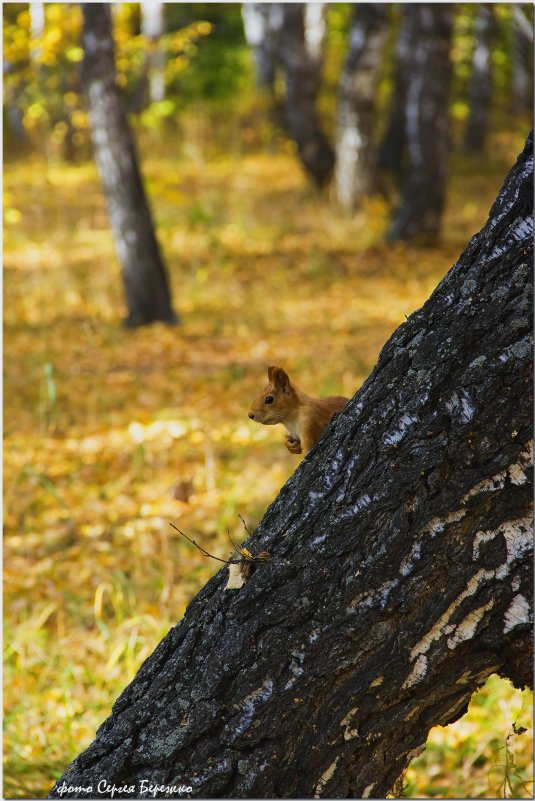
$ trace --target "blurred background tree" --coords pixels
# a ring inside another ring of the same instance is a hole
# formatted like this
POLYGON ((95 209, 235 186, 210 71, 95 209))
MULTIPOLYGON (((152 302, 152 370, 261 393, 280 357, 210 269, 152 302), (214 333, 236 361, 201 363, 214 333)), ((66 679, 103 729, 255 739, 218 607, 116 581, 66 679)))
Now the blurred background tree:
MULTIPOLYGON (((242 4, 162 4, 153 0, 145 4, 113 4, 117 78, 135 125, 142 130, 181 130, 181 110, 204 107, 216 115, 232 102, 235 127, 232 133, 260 144, 286 136, 295 142, 298 157, 315 185, 326 186, 336 168, 335 193, 345 208, 353 209, 360 194, 368 194, 373 153, 382 135, 379 165, 404 177, 401 199, 391 198, 394 216, 391 238, 419 236, 419 225, 432 237, 438 233, 445 190, 448 142, 474 151, 483 148, 487 126, 510 112, 531 113, 533 7, 525 4, 459 4, 440 9, 424 4, 419 11, 396 3, 387 28, 388 4, 242 4), (284 107, 284 127, 270 127, 270 118, 261 119, 259 106, 255 112, 255 82, 272 92, 274 106, 284 107), (407 116, 408 92, 412 102, 420 82, 441 92, 440 113, 431 100, 416 105, 421 110, 407 116), (410 198, 421 196, 422 191, 436 198, 433 223, 429 223, 430 209, 415 208, 408 224, 410 198), (445 43, 425 49, 434 31, 420 27, 441 13, 445 43), (453 64, 452 87, 448 92, 447 66, 434 78, 425 58, 437 59, 440 53, 453 64), (413 122, 422 126, 424 145, 411 146, 405 127, 413 122), (421 150, 426 166, 418 169, 410 159, 421 150), (381 14, 381 26, 367 17, 381 14), (419 119, 429 105, 428 119, 419 119)), ((83 57, 80 8, 74 4, 10 3, 4 7, 4 19, 6 155, 25 145, 43 151, 47 158, 85 159, 90 156, 88 120, 80 82, 80 67, 83 57)))
POLYGON ((389 6, 376 3, 363 3, 354 6, 349 34, 349 48, 340 79, 336 131, 336 158, 335 181, 336 197, 341 207, 350 212, 357 208, 362 198, 377 191, 377 147, 376 136, 377 120, 376 103, 377 89, 384 61, 384 48, 388 30, 389 6))
MULTIPOLYGON (((108 211, 122 273, 128 311, 125 326, 132 328, 158 321, 174 324, 179 321, 172 308, 167 274, 156 235, 138 163, 138 158, 126 114, 122 94, 116 80, 114 52, 110 6, 102 3, 84 3, 84 9, 83 43, 85 55, 83 65, 83 80, 90 110, 91 132, 95 156, 107 201, 108 211)), ((161 63, 154 61, 149 72, 149 86, 154 86, 153 79, 157 78, 157 93, 161 93, 161 63)))

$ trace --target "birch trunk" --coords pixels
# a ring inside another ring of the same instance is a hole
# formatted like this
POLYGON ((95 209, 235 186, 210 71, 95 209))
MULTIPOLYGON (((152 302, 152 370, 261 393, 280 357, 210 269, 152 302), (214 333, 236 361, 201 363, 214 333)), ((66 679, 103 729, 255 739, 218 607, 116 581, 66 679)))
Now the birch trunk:
POLYGON ((285 76, 286 92, 285 112, 289 132, 296 144, 299 158, 306 172, 320 189, 330 180, 334 166, 334 154, 327 138, 322 130, 316 108, 316 100, 321 80, 321 72, 323 60, 323 47, 325 3, 288 3, 282 4, 283 18, 279 53, 285 76))
POLYGON ((164 101, 165 95, 164 56, 160 41, 164 31, 163 18, 163 3, 158 0, 145 0, 140 6, 141 16, 141 31, 147 37, 149 45, 146 57, 146 65, 149 99, 151 103, 164 101))
POLYGON ((355 6, 350 35, 350 45, 340 82, 337 124, 335 182, 338 203, 346 211, 354 211, 363 197, 371 193, 375 187, 377 157, 375 139, 375 100, 382 62, 382 57, 387 31, 388 11, 386 6, 375 3, 360 3, 355 6))
POLYGON ((273 95, 278 62, 278 53, 280 42, 280 36, 284 17, 282 5, 278 3, 242 3, 242 15, 246 39, 253 51, 258 83, 261 88, 273 95))
POLYGON ((493 7, 489 4, 480 4, 474 23, 474 36, 476 42, 472 60, 472 70, 468 92, 468 101, 470 109, 470 113, 467 123, 464 142, 465 149, 470 152, 479 152, 483 150, 488 130, 490 108, 492 96, 492 67, 491 63, 492 45, 495 33, 495 20, 493 7))
POLYGON ((83 7, 84 18, 83 41, 85 54, 84 69, 84 81, 89 103, 91 132, 95 156, 106 199, 118 257, 120 263, 128 308, 128 315, 125 321, 126 327, 135 327, 158 321, 174 324, 178 319, 172 308, 168 282, 140 172, 133 139, 127 120, 122 96, 116 83, 110 6, 102 3, 85 3, 83 7))
POLYGON ((517 112, 533 115, 533 95, 534 91, 533 68, 533 45, 534 41, 533 22, 529 20, 525 13, 527 6, 522 7, 515 4, 512 9, 513 17, 513 35, 514 39, 513 50, 513 65, 512 90, 514 102, 517 112))
POLYGON ((410 29, 407 16, 401 9, 401 17, 396 42, 394 64, 394 73, 392 77, 393 86, 391 95, 387 126, 379 150, 379 163, 381 167, 397 175, 401 174, 404 161, 405 143, 405 118, 407 85, 410 66, 410 51, 411 45, 409 37, 410 29))
POLYGON ((401 203, 393 221, 389 234, 389 241, 419 238, 427 243, 433 243, 439 235, 446 190, 448 151, 448 106, 451 65, 449 55, 453 21, 453 7, 449 4, 423 4, 405 5, 404 12, 407 18, 409 49, 405 115, 405 137, 407 148, 407 159, 401 203))

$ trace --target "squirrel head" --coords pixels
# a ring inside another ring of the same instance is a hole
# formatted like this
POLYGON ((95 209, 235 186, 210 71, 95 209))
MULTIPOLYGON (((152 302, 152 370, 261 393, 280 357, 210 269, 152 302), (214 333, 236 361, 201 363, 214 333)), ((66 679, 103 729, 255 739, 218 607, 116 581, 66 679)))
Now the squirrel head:
POLYGON ((249 412, 249 418, 264 425, 284 424, 293 422, 297 416, 298 402, 297 394, 291 384, 288 376, 282 367, 268 366, 268 383, 252 403, 249 412))

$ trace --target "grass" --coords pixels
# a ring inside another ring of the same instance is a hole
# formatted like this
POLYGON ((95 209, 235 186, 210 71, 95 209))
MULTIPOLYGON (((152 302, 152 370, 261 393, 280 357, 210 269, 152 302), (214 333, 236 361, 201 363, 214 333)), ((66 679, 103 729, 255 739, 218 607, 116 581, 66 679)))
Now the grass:
MULTIPOLYGON (((184 126, 184 141, 145 139, 142 144, 143 164, 182 326, 174 330, 158 325, 128 333, 119 326, 125 314, 119 271, 94 165, 47 164, 36 156, 5 162, 4 315, 4 453, 5 729, 4 796, 44 798, 69 761, 92 740, 96 729, 109 713, 113 701, 216 568, 176 535, 168 524, 172 520, 220 557, 228 553, 227 531, 241 539, 241 513, 252 529, 298 462, 281 444, 282 431, 256 426, 247 419, 248 404, 263 383, 266 364, 279 362, 310 394, 353 394, 373 367, 382 344, 407 315, 422 304, 485 219, 492 202, 523 141, 517 134, 494 135, 488 160, 454 158, 442 246, 431 251, 382 244, 389 216, 385 201, 376 198, 350 219, 308 188, 291 152, 206 151, 194 143, 210 135, 195 121, 196 141, 184 126)), ((509 729, 521 695, 495 680, 476 704, 476 714, 431 737, 427 752, 411 766, 407 781, 411 795, 491 797, 497 787, 509 729)), ((530 775, 530 731, 510 741, 522 780, 530 775)))

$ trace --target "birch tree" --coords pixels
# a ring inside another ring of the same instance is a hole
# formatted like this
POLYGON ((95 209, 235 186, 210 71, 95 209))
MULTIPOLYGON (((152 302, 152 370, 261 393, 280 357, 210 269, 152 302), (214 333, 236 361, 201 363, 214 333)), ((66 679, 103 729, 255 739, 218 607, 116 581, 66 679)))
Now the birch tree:
POLYGON ((281 4, 283 12, 283 26, 281 31, 279 52, 284 73, 286 90, 285 113, 288 130, 296 144, 299 158, 308 175, 319 188, 324 187, 330 180, 334 166, 334 152, 322 128, 316 107, 316 100, 322 76, 325 3, 288 3, 281 4))
POLYGON ((258 85, 272 95, 274 94, 274 86, 278 63, 278 52, 280 44, 280 35, 284 20, 282 4, 278 3, 242 3, 242 15, 246 39, 253 51, 258 85))
POLYGON ((474 30, 475 46, 472 59, 472 71, 468 91, 468 102, 470 110, 465 132, 464 143, 465 149, 470 152, 479 152, 483 149, 488 129, 489 117, 492 94, 492 67, 491 63, 492 47, 495 31, 495 21, 494 10, 491 4, 483 4, 479 6, 474 22, 474 30))
POLYGON ((83 77, 89 105, 91 133, 95 156, 105 195, 118 258, 121 265, 128 311, 125 323, 126 327, 135 327, 158 321, 174 324, 179 320, 172 308, 169 287, 165 267, 155 233, 152 217, 143 185, 133 138, 127 120, 122 96, 115 79, 114 47, 112 34, 110 5, 103 3, 85 3, 83 7, 84 22, 83 43, 85 54, 83 77))
POLYGON ((406 161, 401 202, 393 220, 389 234, 390 241, 418 238, 429 243, 435 241, 439 234, 446 191, 448 152, 448 108, 451 67, 449 52, 453 25, 453 6, 449 4, 434 4, 424 3, 403 6, 406 19, 408 47, 408 68, 405 99, 404 130, 406 145, 406 161))
POLYGON ((376 117, 375 112, 375 100, 382 62, 383 51, 387 32, 388 10, 385 5, 374 3, 358 3, 354 8, 348 55, 341 75, 339 92, 336 134, 336 155, 335 182, 337 201, 346 212, 354 210, 362 198, 374 190, 377 153, 375 138, 376 117))

